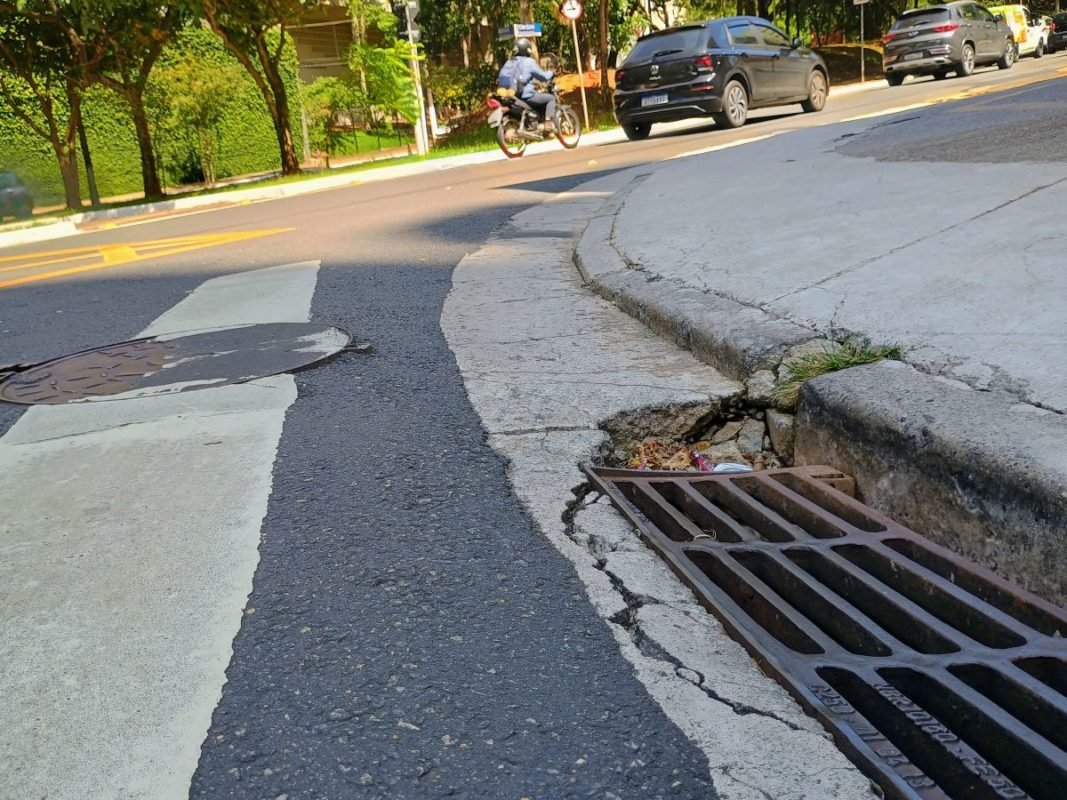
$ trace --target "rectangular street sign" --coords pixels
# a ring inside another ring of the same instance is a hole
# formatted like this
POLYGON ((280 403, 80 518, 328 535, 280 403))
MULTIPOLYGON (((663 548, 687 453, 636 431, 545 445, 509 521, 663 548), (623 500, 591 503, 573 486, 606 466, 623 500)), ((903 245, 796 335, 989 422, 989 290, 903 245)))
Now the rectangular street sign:
POLYGON ((510 26, 498 29, 498 40, 503 40, 522 37, 531 38, 542 36, 542 23, 516 23, 510 26))

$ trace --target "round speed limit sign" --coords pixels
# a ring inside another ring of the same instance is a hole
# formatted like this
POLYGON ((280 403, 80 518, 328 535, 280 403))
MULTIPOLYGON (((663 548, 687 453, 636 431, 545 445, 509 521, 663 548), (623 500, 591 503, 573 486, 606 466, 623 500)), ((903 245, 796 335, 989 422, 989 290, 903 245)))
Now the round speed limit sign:
POLYGON ((563 0, 560 6, 560 12, 566 19, 574 21, 580 19, 583 13, 583 6, 580 0, 563 0))

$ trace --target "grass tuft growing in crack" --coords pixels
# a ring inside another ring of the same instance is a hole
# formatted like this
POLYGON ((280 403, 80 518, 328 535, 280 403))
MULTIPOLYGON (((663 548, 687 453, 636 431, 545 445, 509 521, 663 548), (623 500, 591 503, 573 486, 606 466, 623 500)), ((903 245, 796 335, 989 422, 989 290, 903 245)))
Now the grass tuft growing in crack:
POLYGON ((801 355, 783 365, 789 375, 776 385, 774 391, 774 400, 783 407, 794 408, 797 402, 800 391, 805 382, 819 376, 851 367, 872 363, 886 359, 898 360, 902 358, 902 348, 895 344, 875 346, 864 343, 847 342, 832 346, 828 346, 822 351, 801 355))

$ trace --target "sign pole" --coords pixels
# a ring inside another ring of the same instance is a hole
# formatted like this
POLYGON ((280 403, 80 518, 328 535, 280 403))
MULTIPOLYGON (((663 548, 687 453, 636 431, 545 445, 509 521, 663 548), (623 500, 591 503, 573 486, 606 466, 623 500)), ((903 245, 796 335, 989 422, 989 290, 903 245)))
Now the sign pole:
POLYGON ((564 0, 560 3, 559 10, 560 14, 571 22, 577 71, 579 76, 584 120, 586 131, 590 126, 584 80, 584 72, 577 29, 577 20, 581 18, 584 12, 584 8, 581 0, 564 0))
POLYGON ((418 61, 417 48, 414 33, 409 27, 408 36, 411 53, 411 67, 414 79, 414 84, 418 105, 419 118, 414 130, 418 155, 423 156, 427 154, 429 147, 425 108, 420 74, 421 68, 418 61))
POLYGON ((579 77, 585 127, 588 132, 590 126, 584 81, 584 73, 581 55, 579 47, 579 43, 576 20, 571 19, 571 24, 573 36, 576 65, 579 77))
POLYGON ((861 84, 865 82, 865 51, 864 28, 864 10, 865 4, 860 4, 860 50, 861 72, 861 84))

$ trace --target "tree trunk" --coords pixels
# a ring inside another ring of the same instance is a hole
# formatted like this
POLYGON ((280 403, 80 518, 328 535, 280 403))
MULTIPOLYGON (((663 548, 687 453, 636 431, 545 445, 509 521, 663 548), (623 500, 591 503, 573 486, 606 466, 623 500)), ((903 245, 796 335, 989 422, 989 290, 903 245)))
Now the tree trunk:
POLYGON ((301 171, 295 148, 290 126, 290 110, 285 87, 276 65, 270 64, 269 70, 264 64, 267 81, 274 98, 274 125, 280 152, 282 175, 288 175, 297 174, 301 171))
POLYGON ((61 126, 53 114, 54 107, 50 102, 45 110, 50 132, 50 137, 57 159, 64 185, 66 208, 73 210, 80 210, 82 206, 79 177, 76 156, 76 130, 81 111, 81 99, 79 94, 68 86, 68 96, 70 119, 63 134, 60 134, 61 126))
POLYGON ((608 80, 608 64, 609 48, 608 23, 608 0, 600 0, 598 4, 598 11, 599 17, 598 21, 599 31, 598 54, 597 60, 600 70, 600 92, 602 103, 606 106, 610 106, 611 92, 608 80))
POLYGON ((237 43, 233 34, 204 6, 205 17, 209 25, 222 39, 225 46, 246 70, 261 92, 273 121, 279 148, 282 174, 286 175, 299 174, 301 170, 291 131, 289 105, 284 83, 280 75, 279 70, 285 34, 284 28, 280 31, 281 39, 276 53, 272 58, 266 38, 266 31, 259 31, 255 36, 255 56, 237 43), (259 70, 253 63, 253 57, 259 64, 259 70))
POLYGON ((80 210, 82 206, 81 199, 79 178, 76 165, 71 151, 65 149, 57 142, 54 147, 63 182, 64 188, 66 207, 72 210, 80 210))
POLYGON ((144 195, 147 200, 162 197, 163 193, 161 188, 156 157, 146 111, 143 100, 143 88, 134 86, 128 88, 126 92, 126 98, 131 110, 139 148, 144 195))
POLYGON ((95 208, 100 205, 100 197, 98 189, 89 145, 84 125, 84 120, 79 117, 77 124, 77 131, 81 149, 82 156, 85 167, 86 178, 89 191, 91 206, 95 208))

